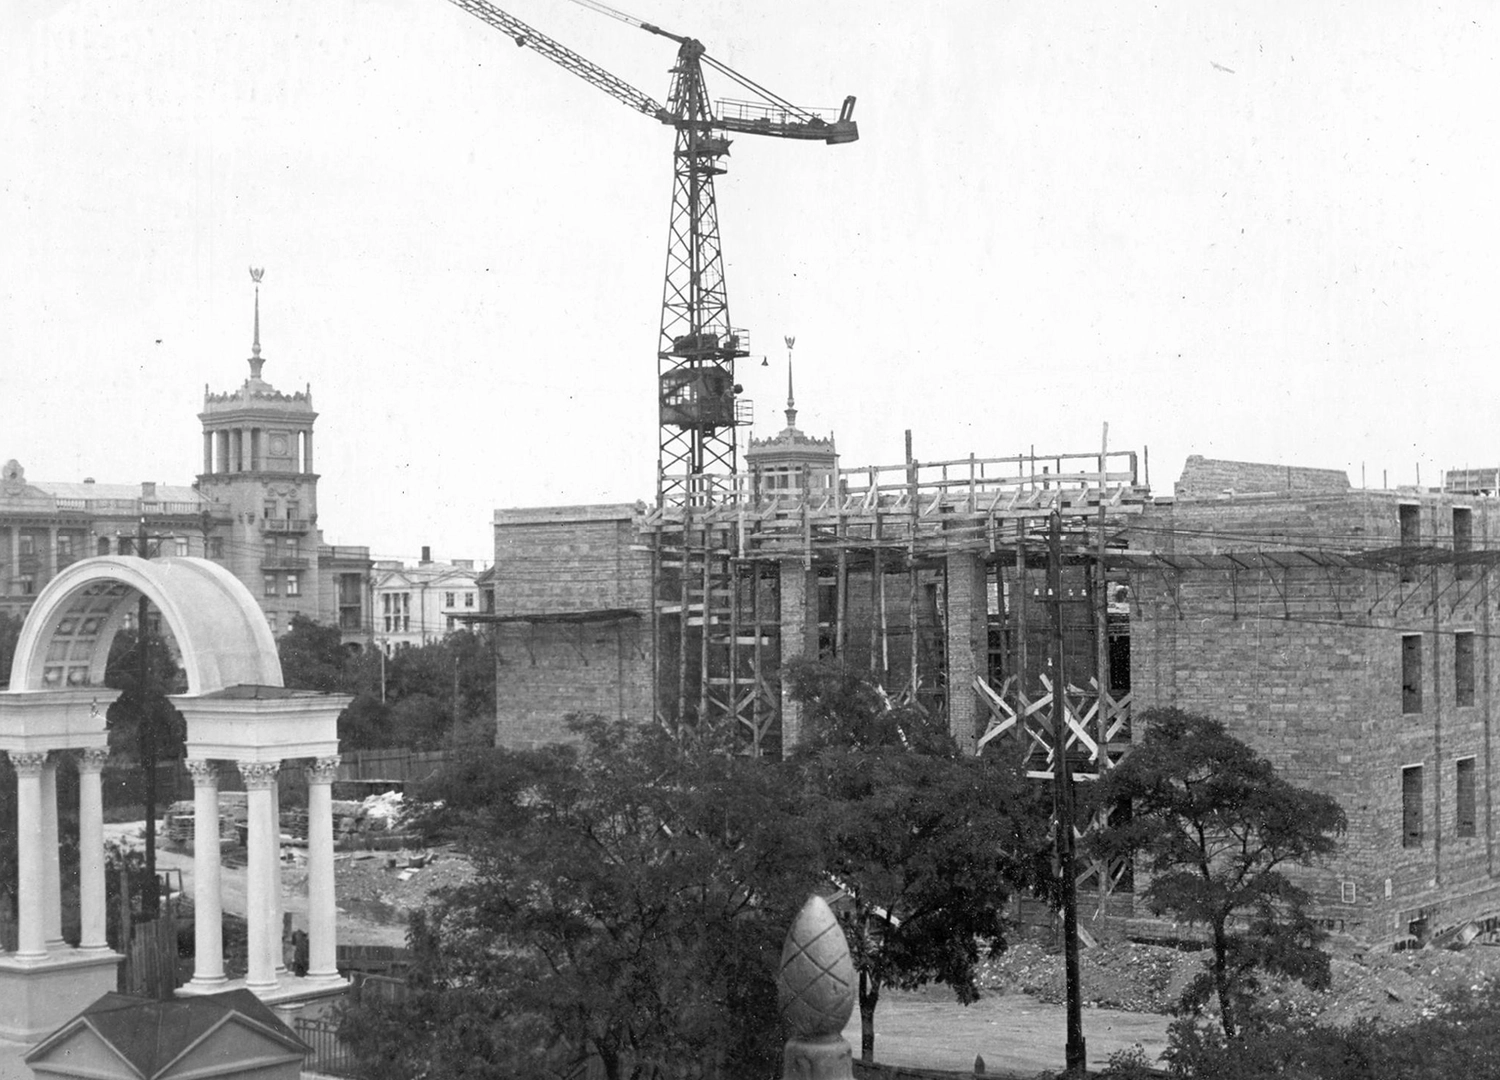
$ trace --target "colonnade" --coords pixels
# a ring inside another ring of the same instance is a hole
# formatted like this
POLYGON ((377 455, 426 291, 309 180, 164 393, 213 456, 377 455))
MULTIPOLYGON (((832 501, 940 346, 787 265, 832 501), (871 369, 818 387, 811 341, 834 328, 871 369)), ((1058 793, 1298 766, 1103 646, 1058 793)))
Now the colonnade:
POLYGON ((66 951, 61 922, 61 883, 58 838, 57 768, 66 757, 74 760, 79 774, 79 897, 81 928, 78 952, 107 952, 101 773, 109 752, 101 746, 71 751, 8 751, 8 756, 17 776, 17 832, 18 906, 17 947, 13 957, 18 963, 41 962, 66 951))
MULTIPOLYGON (((203 471, 207 474, 265 470, 267 466, 269 432, 261 427, 229 427, 204 431, 204 446, 203 471)), ((300 473, 313 472, 313 434, 311 430, 294 428, 284 433, 290 441, 289 448, 294 471, 300 473)))
MULTIPOLYGON (((248 930, 246 988, 261 994, 277 989, 283 972, 282 949, 281 855, 278 787, 280 761, 238 761, 236 765, 247 791, 247 828, 246 917, 248 930)), ((218 761, 190 757, 186 763, 194 784, 194 829, 195 971, 188 989, 212 992, 226 983, 223 948, 218 761)), ((340 759, 336 755, 315 758, 305 771, 308 785, 308 922, 309 956, 308 981, 337 983, 336 916, 332 814, 332 786, 340 759)))

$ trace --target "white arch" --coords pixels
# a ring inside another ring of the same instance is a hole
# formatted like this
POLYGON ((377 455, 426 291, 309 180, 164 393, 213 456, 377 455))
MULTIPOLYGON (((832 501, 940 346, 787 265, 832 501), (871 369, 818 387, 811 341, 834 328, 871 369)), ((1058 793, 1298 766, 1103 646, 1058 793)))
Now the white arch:
POLYGON ((177 557, 148 560, 133 556, 109 555, 80 560, 61 571, 42 590, 26 619, 13 657, 10 690, 31 691, 102 685, 111 642, 138 595, 143 594, 157 607, 180 647, 190 695, 204 695, 235 685, 283 686, 283 677, 275 643, 262 611, 244 585, 224 568, 206 559, 177 557))

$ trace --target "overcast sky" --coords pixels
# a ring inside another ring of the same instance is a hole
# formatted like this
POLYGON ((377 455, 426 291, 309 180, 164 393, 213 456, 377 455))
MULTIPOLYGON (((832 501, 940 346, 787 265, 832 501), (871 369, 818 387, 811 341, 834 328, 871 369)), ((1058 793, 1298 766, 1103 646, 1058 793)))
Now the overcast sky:
MULTIPOLYGON (((799 427, 835 436, 846 467, 901 461, 906 427, 921 459, 1095 450, 1105 421, 1113 449, 1149 449, 1152 487, 1166 494, 1188 454, 1349 469, 1353 483, 1436 484, 1440 468, 1500 463, 1496 354, 1500 67, 1494 6, 1476 3, 920 3, 902 0, 618 0, 632 15, 705 41, 710 54, 795 102, 829 108, 855 93, 861 140, 849 147, 738 137, 718 192, 732 319, 749 330, 754 359, 740 371, 763 436, 783 425, 786 335, 795 335, 799 427)), ((655 361, 670 192, 672 133, 442 0, 2 0, 0 21, 0 458, 19 458, 31 479, 189 483, 201 466, 201 395, 236 389, 248 374, 252 293, 247 266, 261 266, 265 378, 286 392, 312 384, 324 538, 391 556, 492 557, 491 511, 511 506, 651 499, 656 452, 655 361)), ((562 0, 505 0, 504 7, 662 101, 675 45, 562 0)))

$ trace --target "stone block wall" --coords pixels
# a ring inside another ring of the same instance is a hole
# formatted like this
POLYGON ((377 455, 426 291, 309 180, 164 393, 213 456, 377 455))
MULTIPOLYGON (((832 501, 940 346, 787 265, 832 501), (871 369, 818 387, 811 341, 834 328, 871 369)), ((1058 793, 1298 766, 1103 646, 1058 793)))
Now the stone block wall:
MULTIPOLYGON (((1500 915, 1500 885, 1494 860, 1496 779, 1491 768, 1494 667, 1489 635, 1497 593, 1480 567, 1466 573, 1442 560, 1400 569, 1302 565, 1290 556, 1287 569, 1192 569, 1160 569, 1134 574, 1131 649, 1135 709, 1172 705, 1213 715, 1271 760, 1288 780, 1337 797, 1350 821, 1342 852, 1329 867, 1305 875, 1325 918, 1372 941, 1394 940, 1420 920, 1432 931, 1473 918, 1500 915), (1402 769, 1422 768, 1421 841, 1408 845, 1403 829, 1402 769), (1457 762, 1473 758, 1476 807, 1474 836, 1458 836, 1457 762), (1455 634, 1473 633, 1473 705, 1456 704, 1455 634), (1403 637, 1420 656, 1421 710, 1407 711, 1403 687, 1403 637)), ((1421 547, 1452 549, 1454 508, 1472 512, 1474 547, 1484 548, 1500 526, 1493 500, 1416 492, 1351 492, 1332 494, 1186 502, 1152 508, 1143 516, 1129 546, 1166 553, 1354 552, 1395 548, 1400 542, 1400 506, 1417 507, 1421 547)))
POLYGON ((643 723, 653 716, 650 564, 648 552, 637 550, 634 503, 504 510, 494 512, 496 615, 531 619, 497 623, 497 745, 531 747, 568 738, 562 721, 569 713, 593 713, 643 723))

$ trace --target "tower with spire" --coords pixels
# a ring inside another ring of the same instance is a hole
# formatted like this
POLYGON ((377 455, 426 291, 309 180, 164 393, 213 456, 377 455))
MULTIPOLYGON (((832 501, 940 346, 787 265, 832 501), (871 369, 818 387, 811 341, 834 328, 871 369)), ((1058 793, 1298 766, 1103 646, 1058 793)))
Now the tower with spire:
POLYGON ((810 494, 827 491, 836 483, 838 457, 833 437, 819 438, 806 435, 796 427, 797 411, 795 404, 792 354, 796 337, 784 337, 788 349, 786 427, 775 436, 762 440, 751 438, 744 458, 756 495, 763 497, 780 493, 799 493, 806 487, 810 494))
POLYGON ((248 377, 238 389, 214 395, 205 387, 204 410, 198 415, 203 427, 203 468, 198 477, 198 490, 230 518, 229 533, 222 538, 223 562, 261 601, 275 630, 283 630, 293 613, 317 617, 316 573, 320 536, 317 529, 317 474, 314 470, 313 434, 316 417, 310 391, 282 393, 264 380, 258 293, 265 269, 252 267, 249 272, 254 286, 253 333, 248 377))

